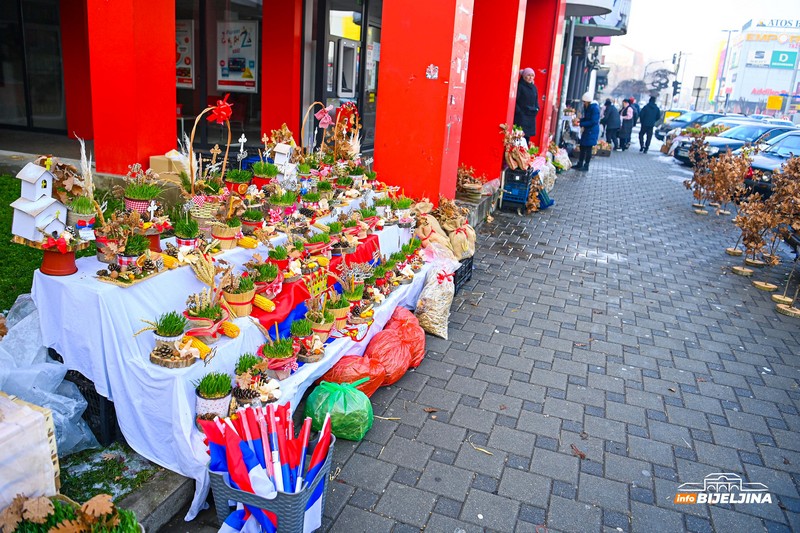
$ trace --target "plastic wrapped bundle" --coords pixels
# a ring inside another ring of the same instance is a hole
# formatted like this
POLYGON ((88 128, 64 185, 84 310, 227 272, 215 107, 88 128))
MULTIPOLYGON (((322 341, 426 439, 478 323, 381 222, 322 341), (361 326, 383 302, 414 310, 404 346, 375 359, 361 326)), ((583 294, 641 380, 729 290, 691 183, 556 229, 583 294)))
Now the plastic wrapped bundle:
POLYGON ((372 426, 374 418, 372 406, 368 397, 356 387, 370 378, 364 378, 353 383, 332 383, 323 381, 309 396, 305 408, 305 417, 312 417, 312 429, 319 431, 328 412, 331 417, 331 431, 338 438, 356 441, 360 441, 372 426))
POLYGON ((450 309, 455 291, 452 269, 431 268, 428 273, 425 284, 418 301, 415 314, 419 321, 420 326, 427 332, 446 340, 448 336, 448 328, 450 309))

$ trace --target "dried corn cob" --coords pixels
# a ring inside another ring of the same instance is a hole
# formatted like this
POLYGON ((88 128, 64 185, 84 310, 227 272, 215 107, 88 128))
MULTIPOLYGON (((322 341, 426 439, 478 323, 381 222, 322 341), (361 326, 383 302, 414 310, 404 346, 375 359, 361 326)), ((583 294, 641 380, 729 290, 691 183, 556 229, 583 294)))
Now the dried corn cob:
POLYGON ((227 321, 222 323, 221 327, 223 334, 231 338, 236 338, 240 333, 240 328, 235 324, 229 321, 227 321))
POLYGON ((253 249, 257 247, 259 243, 259 241, 252 237, 243 237, 238 240, 238 245, 244 248, 253 249))
POLYGON ((211 351, 210 347, 195 337, 189 336, 188 335, 183 337, 182 344, 184 344, 191 339, 191 346, 199 351, 200 358, 204 360, 211 351))
POLYGON ((274 302, 261 295, 256 295, 254 298, 253 305, 265 311, 270 312, 274 311, 277 308, 274 302))

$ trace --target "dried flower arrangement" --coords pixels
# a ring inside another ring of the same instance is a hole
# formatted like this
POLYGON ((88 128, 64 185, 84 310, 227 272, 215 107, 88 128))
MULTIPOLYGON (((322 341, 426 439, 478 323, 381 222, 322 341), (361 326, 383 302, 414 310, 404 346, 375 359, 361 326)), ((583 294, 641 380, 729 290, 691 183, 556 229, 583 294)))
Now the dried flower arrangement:
POLYGON ((702 130, 692 133, 693 140, 689 152, 689 156, 691 161, 694 166, 692 179, 684 181, 685 187, 691 190, 696 203, 692 205, 696 208, 696 214, 706 214, 705 205, 710 197, 710 192, 711 176, 709 166, 709 156, 706 150, 708 145, 705 139, 705 132, 702 130))
POLYGON ((524 140, 524 131, 515 127, 510 127, 506 124, 500 124, 500 132, 503 136, 504 155, 506 163, 511 170, 529 170, 531 163, 531 158, 524 145, 521 141, 524 140))

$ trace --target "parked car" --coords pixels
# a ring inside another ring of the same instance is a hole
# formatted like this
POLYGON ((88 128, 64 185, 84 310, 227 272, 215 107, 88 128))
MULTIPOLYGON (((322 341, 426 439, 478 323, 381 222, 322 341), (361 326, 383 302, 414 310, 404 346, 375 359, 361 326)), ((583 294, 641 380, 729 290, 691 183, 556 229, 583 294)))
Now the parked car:
POLYGON ((718 113, 689 112, 659 126, 655 133, 656 138, 663 141, 667 133, 672 130, 678 128, 685 128, 694 125, 704 125, 712 120, 723 116, 722 114, 718 113))
POLYGON ((662 122, 667 122, 672 120, 682 115, 691 112, 687 109, 670 109, 665 111, 664 112, 662 118, 662 122))
MULTIPOLYGON (((704 128, 710 128, 716 126, 722 126, 723 131, 744 124, 761 124, 761 122, 749 119, 739 115, 729 116, 731 115, 716 118, 703 125, 704 128)), ((667 153, 674 156, 677 150, 682 144, 688 142, 691 146, 692 138, 691 134, 681 134, 673 138, 667 153)))
MULTIPOLYGON (((706 137, 707 146, 706 151, 710 157, 715 157, 729 150, 733 151, 755 143, 764 143, 773 138, 796 129, 783 126, 777 126, 761 122, 751 121, 742 123, 732 123, 733 127, 715 136, 706 137)), ((675 148, 674 157, 683 164, 690 165, 689 151, 692 140, 683 140, 675 148)))
POLYGON ((787 126, 796 127, 796 126, 792 121, 785 119, 767 118, 769 119, 764 119, 764 121, 770 124, 780 125, 787 126))
POLYGON ((765 143, 769 146, 751 157, 751 164, 750 171, 744 182, 749 192, 755 192, 759 194, 765 199, 771 195, 774 186, 771 179, 774 172, 779 169, 789 159, 796 156, 800 156, 800 130, 794 130, 773 138, 765 143))

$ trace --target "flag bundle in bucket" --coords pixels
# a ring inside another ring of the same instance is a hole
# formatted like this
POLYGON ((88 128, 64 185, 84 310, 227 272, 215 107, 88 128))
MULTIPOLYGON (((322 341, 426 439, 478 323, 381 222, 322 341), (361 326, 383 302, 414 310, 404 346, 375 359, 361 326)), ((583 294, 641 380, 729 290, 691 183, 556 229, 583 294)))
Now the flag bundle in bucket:
MULTIPOLYGON (((311 418, 306 418, 296 438, 289 404, 278 406, 270 404, 265 407, 249 407, 238 411, 232 417, 210 421, 198 420, 207 436, 210 458, 209 469, 224 476, 231 487, 269 499, 275 498, 279 492, 290 493, 299 493, 313 483, 326 461, 331 441, 331 430, 329 416, 325 419, 317 444, 307 465, 306 458, 311 430, 311 418)), ((250 505, 239 504, 239 508, 228 516, 219 532, 230 533, 237 531, 262 531, 273 533, 277 531, 278 519, 275 514, 250 505)), ((322 508, 322 495, 325 488, 324 482, 320 482, 307 502, 304 519, 304 532, 311 532, 321 526, 322 508)))

